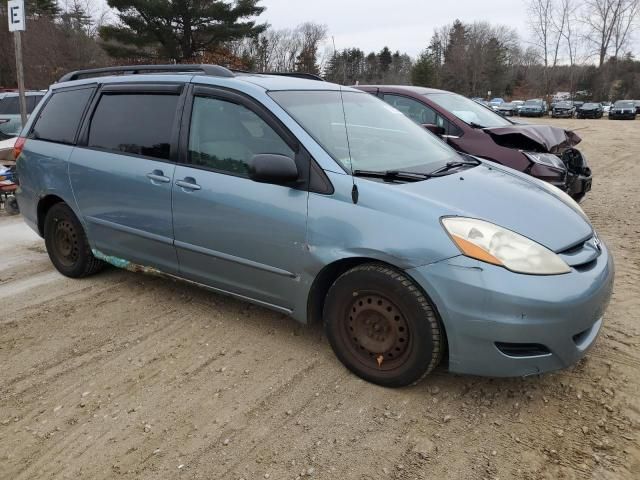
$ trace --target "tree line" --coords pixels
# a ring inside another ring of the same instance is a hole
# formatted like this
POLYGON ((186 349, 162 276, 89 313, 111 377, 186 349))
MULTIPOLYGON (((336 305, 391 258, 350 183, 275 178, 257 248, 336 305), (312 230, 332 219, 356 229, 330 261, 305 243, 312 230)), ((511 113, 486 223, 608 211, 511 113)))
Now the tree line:
MULTIPOLYGON (((556 91, 584 92, 598 100, 621 98, 640 98, 640 65, 631 52, 631 39, 638 25, 640 0, 526 0, 529 23, 528 40, 524 40, 513 28, 480 21, 469 23, 456 20, 435 30, 429 42, 416 58, 387 46, 376 52, 366 52, 356 46, 337 49, 330 40, 328 26, 309 22, 287 29, 275 29, 260 21, 264 8, 259 0, 201 0, 194 2, 175 0, 108 0, 108 8, 98 7, 97 0, 27 0, 27 31, 24 37, 25 75, 30 88, 44 88, 68 70, 120 64, 163 63, 217 63, 238 69, 264 72, 289 71, 312 73, 341 84, 411 84, 446 89, 470 96, 540 97, 556 91)), ((5 48, 0 51, 0 87, 15 84, 13 48, 5 48)), ((0 28, 0 44, 10 46, 12 41, 8 32, 0 28)), ((6 3, 0 5, 0 22, 6 22, 6 3)))

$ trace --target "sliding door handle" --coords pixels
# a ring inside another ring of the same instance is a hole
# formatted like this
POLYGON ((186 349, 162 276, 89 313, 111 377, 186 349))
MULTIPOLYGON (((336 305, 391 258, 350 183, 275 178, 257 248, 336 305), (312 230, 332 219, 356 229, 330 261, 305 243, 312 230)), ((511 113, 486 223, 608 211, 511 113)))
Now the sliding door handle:
POLYGON ((177 182, 174 183, 185 190, 196 191, 201 189, 200 185, 196 184, 195 179, 191 177, 185 177, 184 179, 175 181, 177 182))

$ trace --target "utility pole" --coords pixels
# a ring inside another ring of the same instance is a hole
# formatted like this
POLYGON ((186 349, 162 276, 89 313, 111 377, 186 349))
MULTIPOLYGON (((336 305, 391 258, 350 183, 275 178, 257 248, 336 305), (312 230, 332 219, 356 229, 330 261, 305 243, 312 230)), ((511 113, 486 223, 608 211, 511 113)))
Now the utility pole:
POLYGON ((27 116, 24 81, 21 32, 26 29, 25 15, 24 0, 9 0, 7 4, 9 31, 13 33, 14 39, 16 66, 16 71, 19 94, 19 101, 22 124, 24 126, 27 120, 27 116))

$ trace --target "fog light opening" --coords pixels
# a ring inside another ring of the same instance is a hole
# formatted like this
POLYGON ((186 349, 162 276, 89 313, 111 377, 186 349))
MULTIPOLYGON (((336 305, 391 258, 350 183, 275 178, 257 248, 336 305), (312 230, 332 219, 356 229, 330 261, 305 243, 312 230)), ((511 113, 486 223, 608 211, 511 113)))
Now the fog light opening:
POLYGON ((495 342, 496 347, 505 355, 516 358, 529 357, 537 357, 546 356, 551 354, 550 350, 545 345, 534 343, 517 343, 495 342))

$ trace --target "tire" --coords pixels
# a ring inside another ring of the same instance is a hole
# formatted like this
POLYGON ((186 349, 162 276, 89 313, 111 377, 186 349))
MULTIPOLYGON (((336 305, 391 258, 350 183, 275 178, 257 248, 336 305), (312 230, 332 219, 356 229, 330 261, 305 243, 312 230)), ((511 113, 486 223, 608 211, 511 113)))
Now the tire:
POLYGON ((360 377, 370 382, 387 387, 401 387, 417 383, 434 369, 440 363, 444 349, 444 331, 430 301, 413 281, 398 270, 382 264, 370 263, 355 267, 339 277, 331 287, 326 297, 323 315, 325 330, 329 341, 337 357, 347 368, 360 377))
POLYGON ((93 256, 87 237, 81 224, 69 206, 64 203, 57 203, 50 208, 45 218, 44 227, 45 244, 50 260, 58 271, 65 276, 73 278, 82 278, 96 273, 104 267, 104 263, 93 256))

